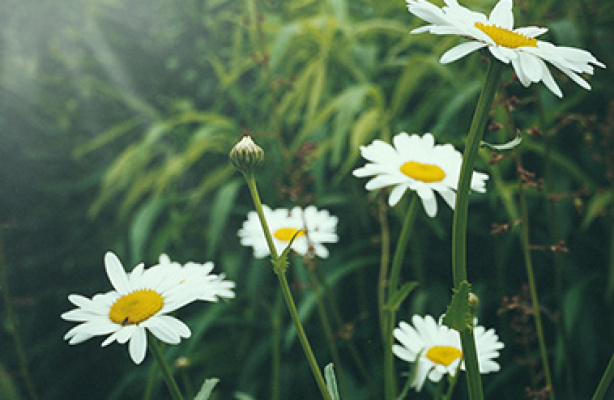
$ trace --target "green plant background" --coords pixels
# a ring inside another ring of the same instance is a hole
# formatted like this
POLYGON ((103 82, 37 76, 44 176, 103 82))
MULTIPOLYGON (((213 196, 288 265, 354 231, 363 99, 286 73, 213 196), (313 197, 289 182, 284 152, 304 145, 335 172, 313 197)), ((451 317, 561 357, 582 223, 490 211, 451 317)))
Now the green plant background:
MULTIPOLYGON (((378 328, 376 290, 380 249, 377 196, 364 190, 366 180, 353 178, 350 171, 363 164, 358 148, 377 138, 388 141, 397 132, 433 133, 438 140, 461 148, 485 71, 485 64, 477 53, 444 67, 438 61, 442 53, 461 39, 407 33, 423 23, 407 12, 403 0, 177 0, 67 0, 60 2, 2 0, 0 19, 0 231, 3 273, 0 342, 0 399, 28 399, 13 337, 22 341, 32 382, 41 399, 141 399, 153 366, 152 357, 136 368, 123 345, 101 349, 99 337, 73 347, 61 339, 71 325, 58 317, 70 308, 68 293, 91 295, 109 288, 102 261, 104 251, 114 250, 128 269, 142 261, 152 265, 163 251, 179 262, 212 260, 236 285, 237 299, 219 304, 192 305, 179 313, 194 332, 191 339, 166 349, 170 360, 187 355, 192 365, 180 374, 194 390, 208 377, 220 378, 215 398, 270 398, 271 338, 277 285, 268 260, 254 260, 249 249, 241 248, 236 234, 252 204, 243 181, 227 160, 228 151, 244 133, 251 133, 267 156, 257 175, 262 201, 273 207, 315 204, 339 216, 339 243, 329 246, 331 257, 319 262, 318 271, 332 289, 348 337, 337 338, 343 364, 342 379, 347 400, 381 397, 383 352, 378 328), (349 342, 357 347, 367 375, 350 356, 349 342)), ((523 163, 544 186, 528 189, 533 255, 557 397, 563 399, 590 398, 614 349, 614 78, 613 74, 614 4, 601 0, 515 1, 517 25, 549 26, 545 40, 588 49, 609 67, 589 79, 594 90, 586 92, 552 69, 566 96, 561 101, 540 85, 521 88, 507 67, 503 80, 508 98, 514 97, 514 122, 523 135, 523 163), (562 240, 568 253, 546 249, 562 240)), ((490 152, 483 150, 477 168, 490 174, 487 194, 472 196, 469 225, 469 276, 481 301, 480 322, 496 329, 506 346, 500 358, 501 372, 483 377, 487 399, 529 399, 524 388, 540 389, 538 350, 526 320, 522 297, 526 276, 520 250, 516 196, 519 184, 511 158, 490 165, 490 152), (519 296, 518 307, 501 313, 505 299, 519 296), (509 224, 509 229, 493 235, 493 224, 509 224)), ((419 280, 419 287, 401 307, 398 317, 408 321, 414 313, 440 315, 450 299, 450 235, 452 212, 440 203, 440 211, 434 220, 420 213, 408 247, 402 280, 419 280)), ((319 397, 289 320, 283 315, 281 398, 310 399, 319 397)), ((294 258, 289 276, 306 330, 321 366, 331 361, 305 268, 294 258)), ((408 204, 404 201, 388 213, 393 245, 408 204)), ((513 135, 506 128, 486 133, 485 140, 500 144, 513 135)), ((463 1, 464 5, 488 13, 493 1, 463 1)), ((493 110, 493 121, 507 124, 500 100, 493 110)), ((154 387, 153 398, 166 398, 162 382, 154 387)), ((409 365, 398 360, 399 382, 409 365)), ((454 398, 464 398, 466 391, 462 381, 454 398)), ((429 398, 430 385, 414 398, 429 398)))

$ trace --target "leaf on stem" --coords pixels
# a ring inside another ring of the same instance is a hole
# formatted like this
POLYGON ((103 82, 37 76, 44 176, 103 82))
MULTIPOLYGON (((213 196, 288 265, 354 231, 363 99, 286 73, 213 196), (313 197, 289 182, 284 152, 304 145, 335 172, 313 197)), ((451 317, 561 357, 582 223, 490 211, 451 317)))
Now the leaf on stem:
POLYGON ((453 289, 453 294, 451 302, 447 309, 443 319, 443 324, 460 332, 462 332, 467 329, 471 329, 473 324, 473 318, 469 303, 469 294, 472 286, 466 281, 461 281, 458 289, 453 289))
POLYGON ((391 311, 395 311, 399 308, 401 304, 410 293, 418 286, 418 282, 407 282, 398 290, 391 296, 386 305, 386 308, 391 311))
POLYGON ((505 151, 513 149, 518 146, 522 142, 522 138, 518 134, 515 138, 508 142, 503 144, 497 145, 491 144, 484 141, 480 142, 481 147, 485 147, 491 150, 498 151, 505 151))
POLYGON ((283 251, 277 260, 271 259, 272 265, 273 263, 274 271, 277 273, 281 272, 285 272, 289 264, 288 259, 288 255, 291 250, 291 247, 294 241, 300 234, 304 233, 304 230, 297 230, 293 235, 288 244, 283 251))

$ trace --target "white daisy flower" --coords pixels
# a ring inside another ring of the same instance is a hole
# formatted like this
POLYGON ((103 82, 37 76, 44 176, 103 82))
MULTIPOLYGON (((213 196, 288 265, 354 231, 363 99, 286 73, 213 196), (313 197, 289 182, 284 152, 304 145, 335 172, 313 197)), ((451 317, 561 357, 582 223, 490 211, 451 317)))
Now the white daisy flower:
MULTIPOLYGON (((396 205, 407 189, 415 191, 420 197, 426 212, 431 218, 437 214, 437 203, 434 192, 438 192, 448 205, 454 210, 456 194, 462 161, 462 155, 451 144, 435 145, 434 137, 429 133, 422 135, 410 135, 403 132, 393 137, 394 147, 378 139, 367 146, 361 146, 361 155, 370 162, 364 166, 353 171, 353 175, 359 177, 375 176, 366 185, 366 190, 375 190, 383 187, 394 186, 388 200, 390 206, 396 205)), ((472 176, 471 189, 478 192, 486 192, 485 183, 488 178, 487 174, 475 171, 472 176)))
MULTIPOLYGON (((281 254, 295 234, 297 235, 292 244, 292 250, 303 256, 313 253, 321 258, 328 258, 329 252, 323 243, 334 243, 338 241, 338 237, 335 231, 338 220, 336 216, 332 216, 327 210, 317 210, 315 206, 310 206, 303 210, 299 207, 295 207, 291 210, 285 209, 271 210, 268 206, 263 205, 263 212, 272 235, 277 254, 281 254)), ((253 247, 255 258, 262 258, 268 256, 270 252, 256 211, 250 211, 242 227, 238 232, 242 245, 253 247)))
POLYGON ((62 314, 62 319, 81 323, 67 332, 64 338, 72 345, 77 344, 96 336, 110 334, 102 343, 104 347, 115 341, 121 344, 129 342, 129 354, 136 365, 144 361, 147 345, 146 329, 159 339, 169 344, 178 344, 182 338, 188 338, 191 334, 190 329, 180 320, 168 314, 198 299, 202 294, 202 286, 205 280, 185 274, 185 282, 178 282, 174 268, 152 268, 145 270, 143 264, 137 265, 132 272, 126 273, 119 259, 111 252, 107 252, 104 259, 106 272, 114 290, 103 294, 97 294, 91 299, 72 293, 68 298, 77 308, 62 314))
POLYGON ((148 270, 151 271, 156 268, 174 268, 173 277, 177 279, 178 283, 181 284, 187 281, 191 278, 202 279, 203 283, 200 288, 201 290, 200 300, 216 302, 221 298, 234 298, 235 294, 233 290, 235 286, 234 282, 228 280, 224 280, 225 276, 224 274, 219 275, 211 274, 214 267, 213 261, 202 264, 190 261, 183 265, 177 262, 172 261, 166 253, 159 256, 159 263, 148 270))
POLYGON ((431 24, 415 29, 411 33, 429 32, 440 35, 460 35, 474 40, 456 46, 444 53, 440 60, 441 63, 450 63, 486 46, 495 58, 506 64, 511 63, 521 83, 526 87, 533 83, 542 81, 555 95, 562 98, 562 93, 552 76, 544 61, 548 62, 560 70, 585 89, 590 90, 590 85, 579 74, 593 74, 593 65, 605 68, 604 64, 598 61, 590 52, 572 47, 556 46, 548 42, 535 39, 549 29, 532 26, 514 29, 514 18, 512 10, 512 0, 500 0, 495 6, 488 17, 481 13, 472 11, 458 4, 457 0, 444 0, 446 5, 441 9, 426 0, 406 0, 410 12, 431 24))
MULTIPOLYGON (((414 378, 411 384, 417 391, 421 390, 427 378, 434 382, 439 382, 446 373, 454 377, 460 363, 460 368, 464 371, 464 362, 462 358, 462 349, 459 332, 435 321, 433 317, 428 315, 423 318, 415 314, 412 319, 413 326, 405 322, 400 322, 398 327, 393 331, 394 337, 401 343, 393 345, 392 351, 398 357, 406 361, 417 363, 414 378)), ((494 360, 499 356, 499 352, 504 346, 493 329, 487 331, 484 327, 475 325, 474 332, 479 369, 481 374, 500 371, 500 365, 494 360)))

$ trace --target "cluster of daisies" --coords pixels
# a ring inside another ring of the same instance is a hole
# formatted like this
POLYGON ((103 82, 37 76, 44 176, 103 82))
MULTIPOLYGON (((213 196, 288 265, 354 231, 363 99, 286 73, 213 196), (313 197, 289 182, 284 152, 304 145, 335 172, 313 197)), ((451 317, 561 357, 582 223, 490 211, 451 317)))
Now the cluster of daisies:
MULTIPOLYGON (((110 252, 105 255, 105 269, 113 290, 89 298, 71 293, 69 299, 77 308, 62 314, 63 319, 79 323, 64 336, 72 345, 100 335, 107 335, 102 347, 116 341, 121 344, 129 342, 129 354, 137 365, 145 358, 148 331, 163 342, 175 344, 190 336, 190 328, 170 313, 195 301, 215 302, 220 298, 234 298, 234 283, 212 273, 213 263, 176 263, 164 254, 160 256, 159 263, 147 269, 141 263, 127 273, 116 255, 110 252)), ((471 39, 445 52, 440 61, 446 64, 484 47, 500 62, 512 65, 523 86, 542 81, 548 89, 561 98, 562 93, 544 62, 553 65, 582 87, 590 90, 590 85, 579 74, 592 74, 595 66, 606 67, 586 50, 554 45, 536 38, 548 30, 533 26, 513 29, 512 0, 500 0, 488 16, 468 9, 458 4, 457 0, 444 0, 446 5, 440 8, 425 0, 406 0, 409 11, 430 24, 414 29, 411 33, 429 32, 438 35, 456 35, 471 39)), ((368 163, 352 172, 357 177, 372 177, 366 184, 367 191, 391 187, 388 203, 394 207, 409 189, 418 195, 428 216, 435 217, 438 211, 436 192, 450 208, 454 209, 462 159, 461 153, 449 144, 437 145, 432 134, 412 135, 402 132, 394 137, 391 144, 376 140, 359 150, 368 163)), ((423 317, 415 315, 412 319, 413 326, 403 321, 393 332, 399 343, 393 345, 392 351, 400 359, 415 363, 412 386, 420 391, 427 379, 438 383, 446 374, 454 377, 458 370, 464 369, 462 349, 458 332, 443 325, 430 316, 423 317)), ((272 235, 275 248, 279 255, 291 242, 291 249, 301 256, 327 258, 330 252, 324 245, 338 242, 336 231, 338 219, 327 210, 318 210, 315 206, 272 209, 265 205, 263 212, 272 235)), ((480 373, 496 372, 500 368, 495 360, 504 346, 493 329, 488 330, 476 325, 474 329, 480 373)), ((254 257, 261 258, 271 255, 257 212, 251 211, 238 233, 241 244, 252 248, 254 257)), ((474 192, 485 192, 488 174, 473 171, 470 187, 474 192)))

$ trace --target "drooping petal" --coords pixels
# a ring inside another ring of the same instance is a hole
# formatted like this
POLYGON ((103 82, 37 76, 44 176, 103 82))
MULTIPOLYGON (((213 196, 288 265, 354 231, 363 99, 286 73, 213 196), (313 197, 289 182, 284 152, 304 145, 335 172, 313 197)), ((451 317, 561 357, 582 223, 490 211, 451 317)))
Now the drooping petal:
POLYGON ((141 364, 145 357, 147 345, 147 339, 145 329, 138 326, 133 333, 130 339, 129 346, 129 353, 134 363, 138 365, 141 364))
POLYGON ((482 42, 475 41, 471 41, 460 44, 450 49, 444 53, 440 59, 440 63, 445 64, 453 62, 465 56, 470 53, 479 49, 487 46, 487 44, 482 42))

